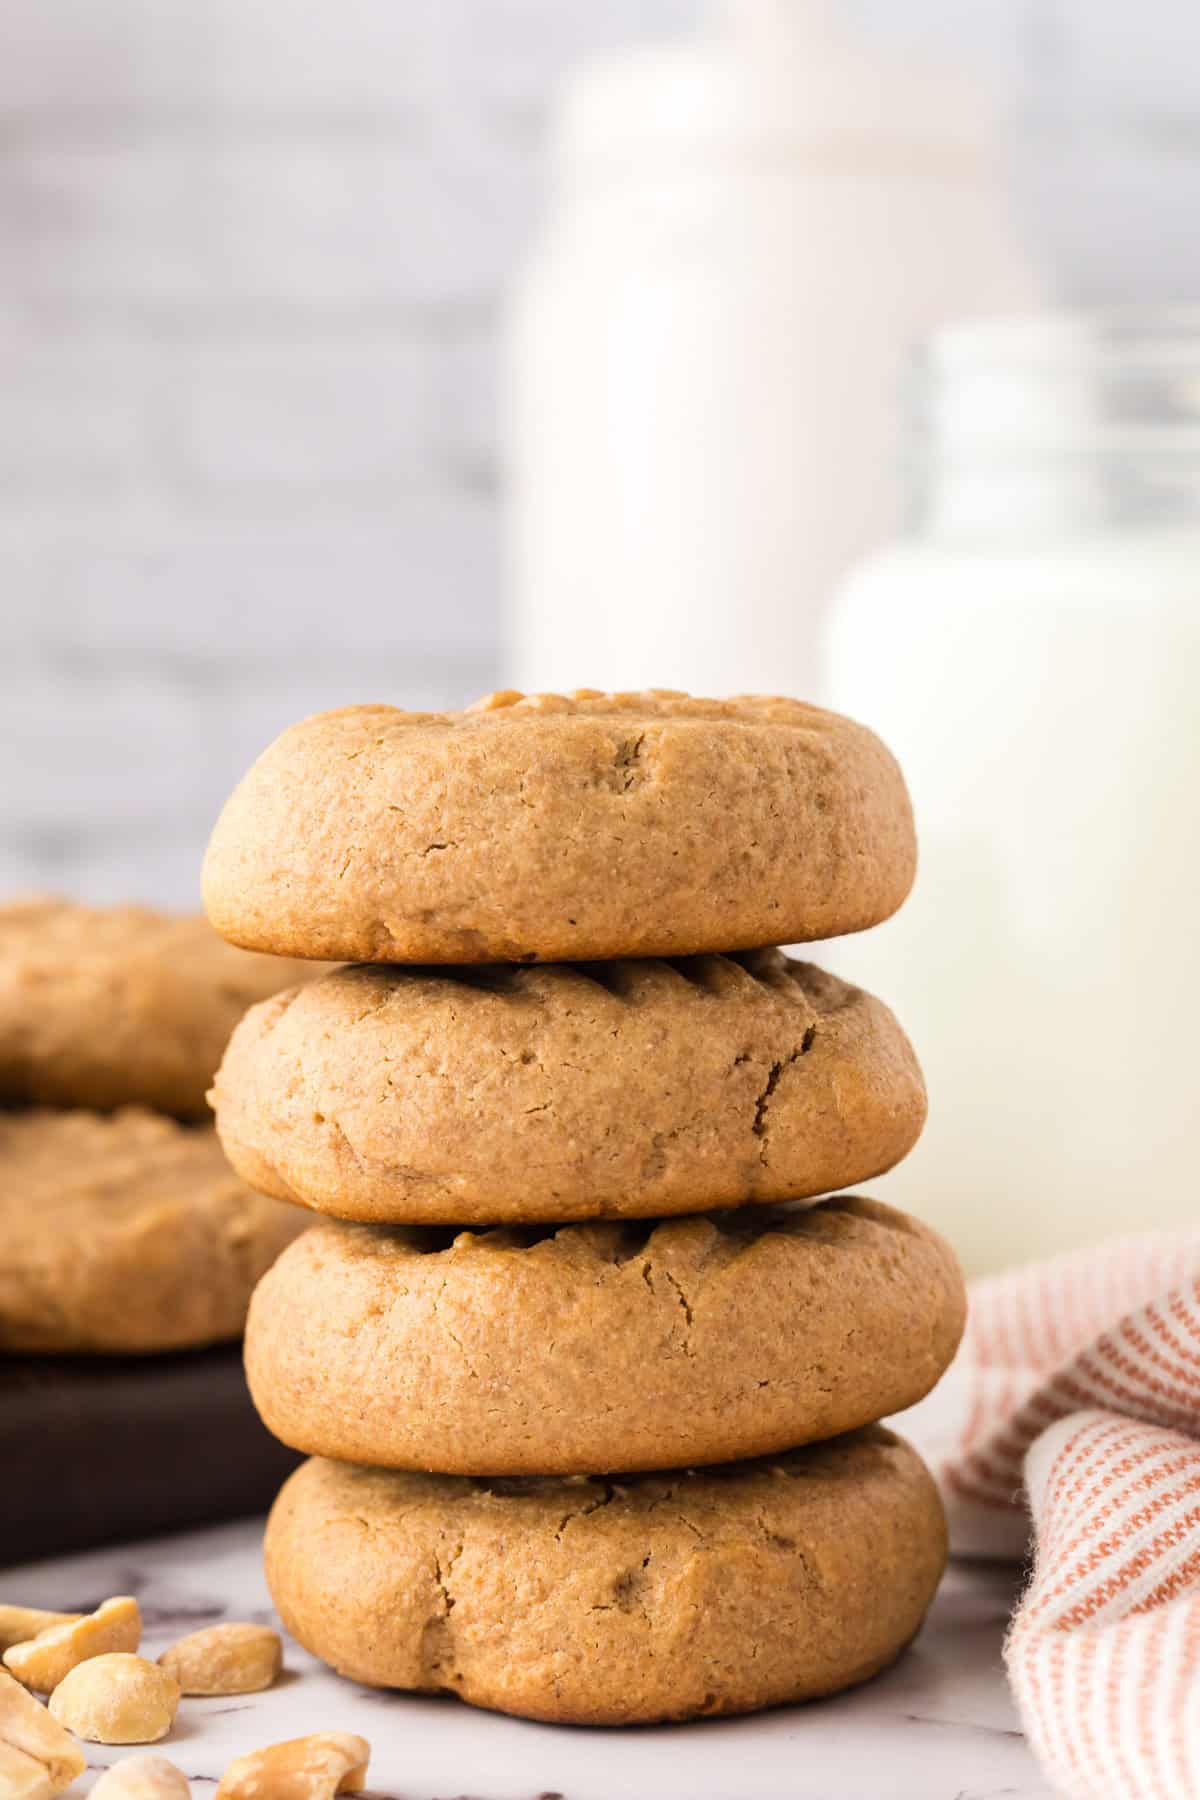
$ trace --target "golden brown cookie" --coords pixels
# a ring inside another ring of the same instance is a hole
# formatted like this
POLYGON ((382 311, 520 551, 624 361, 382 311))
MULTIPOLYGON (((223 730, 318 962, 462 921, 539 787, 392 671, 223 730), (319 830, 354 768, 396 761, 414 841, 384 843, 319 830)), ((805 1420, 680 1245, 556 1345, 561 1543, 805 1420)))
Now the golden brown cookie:
POLYGON ((728 956, 457 970, 364 966, 342 970, 254 1007, 234 1033, 211 1094, 224 1147, 234 1165, 256 1189, 341 1217, 387 1222, 461 1224, 654 1216, 826 1193, 865 1181, 898 1163, 916 1141, 925 1117, 925 1087, 911 1046, 886 1006, 821 969, 770 950, 728 956))
POLYGON ((146 1352, 204 1345, 240 1337, 251 1290, 279 1252, 309 1221, 299 1210, 250 1192, 229 1168, 212 1128, 188 1127, 135 1107, 104 1115, 78 1111, 0 1112, 0 1351, 146 1352))
POLYGON ((517 962, 685 954, 825 938, 873 926, 900 906, 914 879, 915 845, 909 798, 895 761, 873 733, 838 715, 788 699, 755 697, 713 702, 661 690, 612 696, 583 689, 572 696, 496 694, 462 713, 407 713, 388 706, 360 706, 314 716, 284 732, 260 757, 230 798, 214 830, 203 872, 204 903, 217 930, 247 948, 312 958, 441 963, 517 962))
POLYGON ((598 1224, 459 1233, 328 1224, 307 1233, 283 1254, 255 1292, 247 1326, 246 1363, 253 1399, 269 1430, 293 1448, 350 1462, 469 1475, 580 1474, 725 1462, 836 1435, 906 1408, 930 1391, 952 1358, 966 1317, 963 1281, 949 1245, 917 1220, 872 1200, 853 1197, 809 1207, 767 1208, 632 1225, 598 1224))
POLYGON ((138 1103, 187 1119, 207 1119, 205 1093, 234 1024, 251 1004, 309 975, 303 964, 249 955, 224 943, 201 916, 170 916, 140 906, 88 907, 57 898, 39 898, 0 905, 0 1102, 104 1109, 138 1103))
POLYGON ((298 1641, 345 1676, 375 1686, 456 1693, 473 1704, 549 1722, 618 1725, 741 1712, 825 1695, 867 1679, 891 1663, 918 1631, 945 1565, 945 1524, 933 1480, 913 1450, 887 1430, 877 1428, 761 1461, 619 1481, 538 1479, 498 1482, 374 1470, 317 1459, 304 1464, 285 1484, 268 1522, 264 1552, 268 1583, 284 1623, 298 1641))

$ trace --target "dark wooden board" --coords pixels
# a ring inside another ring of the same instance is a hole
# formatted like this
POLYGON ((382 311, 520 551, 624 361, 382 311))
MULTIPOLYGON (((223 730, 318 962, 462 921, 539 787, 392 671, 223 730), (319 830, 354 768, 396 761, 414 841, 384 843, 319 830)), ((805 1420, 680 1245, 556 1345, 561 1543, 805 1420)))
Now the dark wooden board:
POLYGON ((285 1477, 300 1459, 271 1438, 255 1414, 245 1384, 239 1345, 154 1357, 0 1357, 0 1567, 70 1550, 176 1530, 265 1510, 285 1477))

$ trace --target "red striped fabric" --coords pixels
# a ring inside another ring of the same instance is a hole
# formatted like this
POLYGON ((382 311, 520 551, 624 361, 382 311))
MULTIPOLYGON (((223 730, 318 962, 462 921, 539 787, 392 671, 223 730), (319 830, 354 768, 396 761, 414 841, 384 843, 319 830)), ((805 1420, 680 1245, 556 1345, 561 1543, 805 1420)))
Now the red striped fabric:
POLYGON ((1032 1574, 1006 1639, 1005 1662, 1030 1739, 1058 1790, 1079 1800, 1200 1800, 1200 1231, 1127 1239, 974 1284, 968 1333, 948 1385, 956 1419, 948 1435, 943 1424, 939 1470, 956 1547, 984 1555, 1021 1553, 1032 1517, 1032 1574))

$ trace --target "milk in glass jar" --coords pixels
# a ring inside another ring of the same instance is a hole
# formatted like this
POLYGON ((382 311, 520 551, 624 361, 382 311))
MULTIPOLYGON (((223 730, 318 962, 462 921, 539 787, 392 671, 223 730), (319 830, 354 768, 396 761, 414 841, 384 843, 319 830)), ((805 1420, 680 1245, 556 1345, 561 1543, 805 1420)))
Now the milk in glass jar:
POLYGON ((901 760, 912 790, 921 844, 921 870, 910 904, 883 929, 831 947, 830 966, 886 995, 911 1032, 927 1073, 932 1104, 925 1140, 880 1190, 945 1230, 973 1273, 1121 1232, 1200 1221, 1200 929, 1200 311, 1044 317, 946 331, 920 359, 912 389, 911 520, 902 539, 861 566, 836 598, 825 644, 829 702, 876 727, 901 760))

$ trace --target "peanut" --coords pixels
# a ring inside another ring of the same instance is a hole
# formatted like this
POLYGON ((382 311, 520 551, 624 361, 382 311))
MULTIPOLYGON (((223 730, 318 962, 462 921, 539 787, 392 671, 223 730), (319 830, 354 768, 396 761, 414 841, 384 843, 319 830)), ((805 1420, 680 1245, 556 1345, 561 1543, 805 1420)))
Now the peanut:
POLYGON ((281 1742, 235 1760, 224 1773, 213 1800, 275 1800, 330 1800, 336 1794, 361 1792, 365 1782, 370 1752, 368 1741, 356 1735, 343 1733, 321 1733, 281 1742))
POLYGON ((4 1653, 4 1666, 26 1686, 40 1693, 51 1693, 78 1664, 99 1655, 115 1651, 136 1652, 140 1644, 141 1620, 137 1600, 123 1595, 106 1601, 95 1612, 50 1626, 28 1641, 18 1643, 4 1653))
POLYGON ((55 1790, 44 1765, 26 1753, 0 1742, 0 1792, 6 1800, 49 1800, 55 1790))
POLYGON ((0 1671, 0 1793, 15 1800, 50 1800, 67 1789, 86 1767, 86 1760, 66 1730, 12 1677, 0 1671))
POLYGON ((111 1744, 149 1743, 163 1738, 171 1728, 180 1698, 180 1687, 172 1675, 146 1659, 128 1653, 111 1653, 89 1658, 72 1669, 50 1697, 49 1710, 52 1716, 87 1741, 111 1744))
POLYGON ((150 1754, 127 1757, 108 1769, 92 1789, 90 1800, 190 1800, 189 1784, 177 1767, 164 1757, 150 1754))
POLYGON ((28 1641, 53 1626, 74 1622, 80 1614, 53 1612, 13 1605, 0 1605, 0 1656, 14 1645, 28 1641))
POLYGON ((193 1696, 227 1696, 254 1692, 270 1687, 282 1666, 282 1643, 278 1633, 263 1625, 229 1622, 201 1629, 177 1641, 159 1657, 159 1664, 177 1679, 183 1694, 193 1696))

